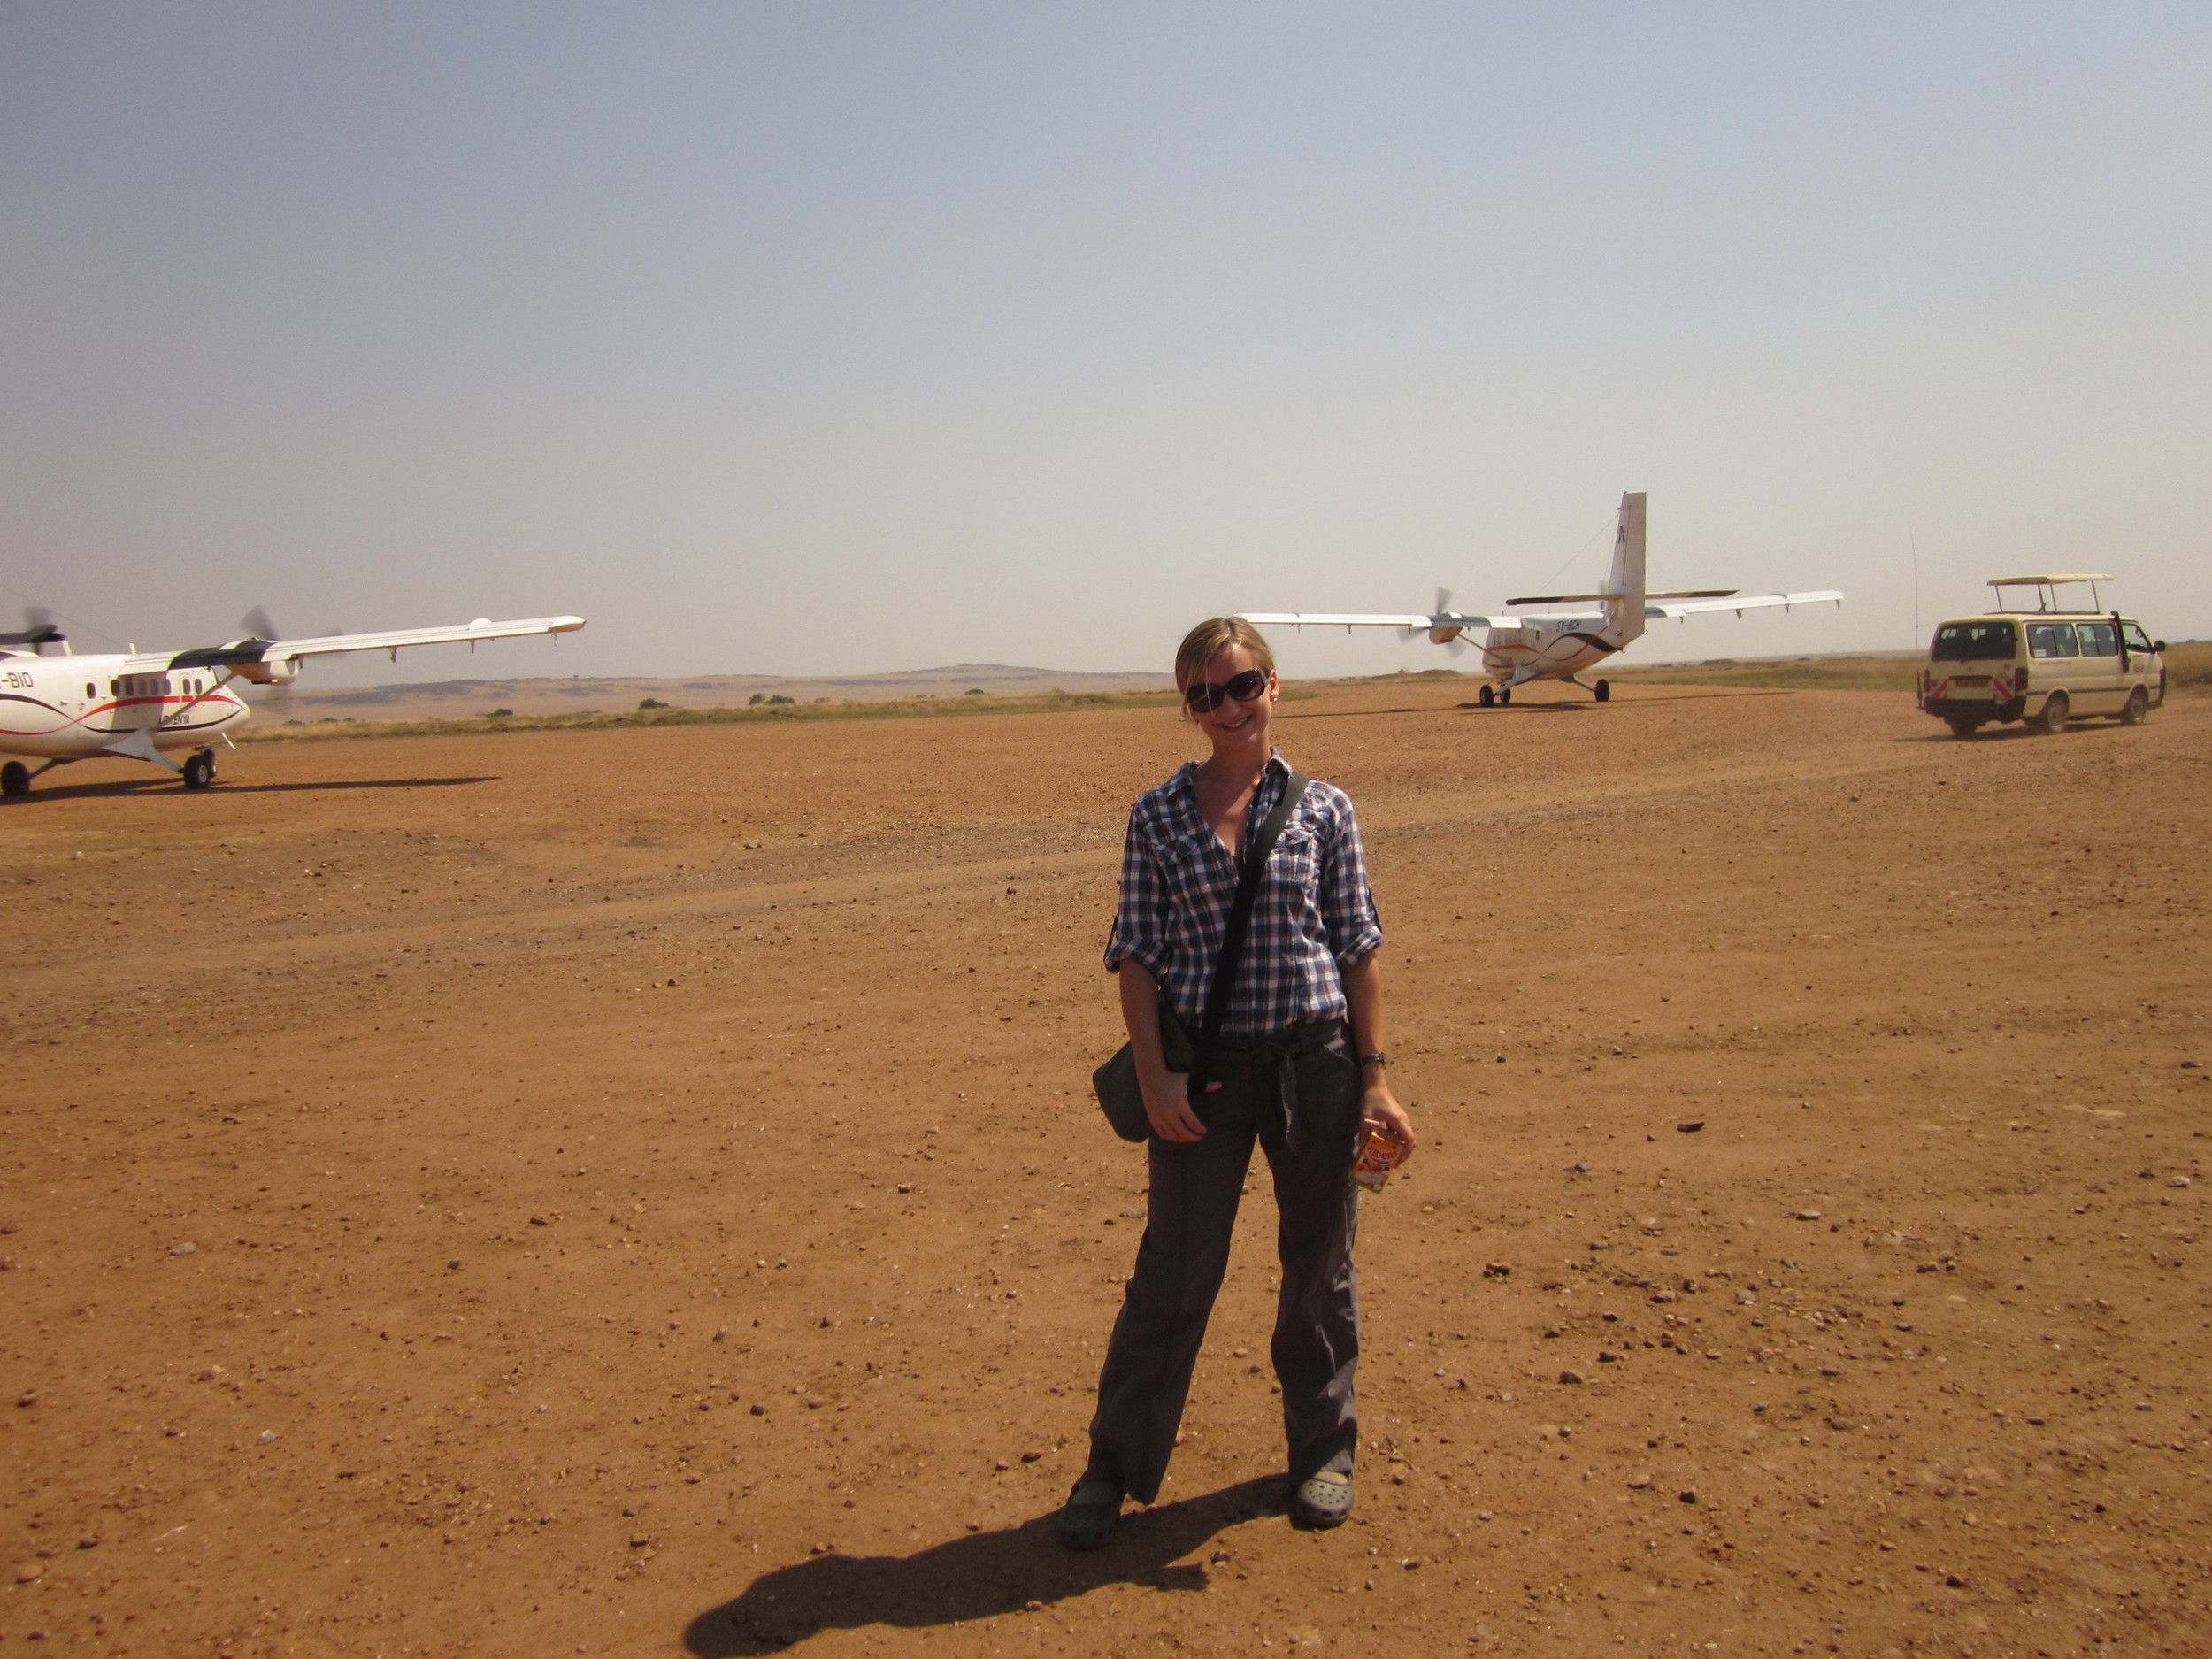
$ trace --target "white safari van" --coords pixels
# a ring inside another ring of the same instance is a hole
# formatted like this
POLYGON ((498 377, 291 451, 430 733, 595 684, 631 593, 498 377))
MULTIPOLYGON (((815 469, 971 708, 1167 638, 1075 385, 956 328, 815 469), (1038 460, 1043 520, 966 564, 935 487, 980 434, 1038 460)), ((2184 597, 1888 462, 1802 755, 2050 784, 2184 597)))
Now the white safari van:
POLYGON ((1988 613, 1945 620, 1937 630, 1920 678, 1919 702, 1924 712, 1945 720, 1957 737, 1971 737, 1982 725, 2025 720, 2043 733, 2060 733, 2072 718, 2105 715, 2131 726, 2163 703, 2166 687, 2165 641, 2154 641, 2135 620, 2101 609, 2096 585, 2115 580, 2108 575, 2029 575, 1993 580, 1997 603, 1988 613), (2083 610, 2061 603, 2060 588, 2086 584, 2090 605, 2083 610), (2008 589, 2034 591, 2035 606, 2007 604, 2008 589))

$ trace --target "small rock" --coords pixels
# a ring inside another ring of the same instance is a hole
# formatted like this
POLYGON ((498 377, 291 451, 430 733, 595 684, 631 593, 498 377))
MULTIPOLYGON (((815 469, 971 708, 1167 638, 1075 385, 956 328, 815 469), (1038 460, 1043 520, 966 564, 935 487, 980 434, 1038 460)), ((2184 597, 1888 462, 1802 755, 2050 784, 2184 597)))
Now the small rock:
POLYGON ((2178 1175, 2172 1178, 2170 1182, 2170 1186, 2175 1188, 2187 1188, 2193 1184, 2190 1177, 2184 1175, 2178 1175))
POLYGON ((264 1445, 273 1443, 277 1437, 274 1430, 263 1430, 257 1438, 257 1443, 264 1445))
POLYGON ((1647 1474, 1630 1478, 1627 1484, 1631 1489, 1639 1490, 1648 1489, 1652 1484, 1652 1478, 1647 1474))
POLYGON ((1040 1460, 1043 1455, 1041 1452, 1033 1450, 1022 1452, 1019 1455, 1021 1463, 1031 1463, 1040 1460))
POLYGON ((1961 1576, 1955 1573, 1947 1574, 1944 1581, 1947 1587, 1964 1588, 1967 1581, 1961 1576))
POLYGON ((1686 1504, 1695 1505, 1699 1501, 1697 1493, 1693 1489, 1686 1489, 1678 1494, 1678 1501, 1686 1504))
POLYGON ((1827 1418, 1827 1425, 1834 1432, 1855 1432, 1858 1425, 1854 1420, 1839 1417, 1827 1418))
POLYGON ((749 1414, 756 1417, 767 1415, 767 1408, 764 1403, 755 1402, 749 1409, 749 1414))
POLYGON ((1705 1125, 1703 1120, 1678 1122, 1676 1126, 1678 1133, 1694 1133, 1701 1132, 1705 1125))
POLYGON ((1819 1373, 1824 1378, 1837 1378, 1842 1375, 1841 1370, 1835 1367, 1822 1367, 1819 1373))
POLYGON ((1409 1571, 1417 1570, 1421 1565, 1420 1558, 1409 1556, 1402 1559, 1400 1563, 1402 1569, 1409 1571))
POLYGON ((1494 1518, 1494 1512, 1487 1510, 1478 1510, 1476 1518, 1479 1521, 1487 1522, 1494 1518))
POLYGON ((26 1565, 19 1570, 15 1578, 18 1583, 30 1583, 35 1581, 42 1573, 43 1568, 35 1563, 26 1565))
POLYGON ((84 1536, 78 1540, 77 1548, 81 1550, 96 1548, 100 1545, 101 1540, 95 1536, 84 1536))
POLYGON ((1599 1363, 1617 1363, 1621 1356, 1611 1350, 1601 1349, 1596 1356, 1599 1363))
POLYGON ((726 1328, 717 1328, 710 1340, 715 1342, 722 1342, 727 1340, 728 1333, 726 1328))
POLYGON ((1483 1277, 1502 1278, 1509 1276, 1513 1270, 1509 1264, 1495 1262, 1485 1264, 1483 1277))
POLYGON ((446 1265, 449 1271, 458 1271, 462 1265, 462 1259, 456 1257, 449 1260, 446 1265))
POLYGON ((1793 1218, 1803 1221, 1816 1221, 1823 1218, 1823 1212, 1817 1210, 1806 1209, 1794 1211, 1793 1218))
POLYGON ((1558 1376, 1559 1382, 1563 1385, 1581 1385, 1586 1380, 1581 1372, 1569 1369, 1561 1371, 1558 1376))
POLYGON ((633 1534, 629 1540, 629 1546, 634 1548, 643 1548, 649 1547, 651 1541, 649 1535, 641 1532, 633 1534))
POLYGON ((1007 1460, 1002 1458, 995 1460, 994 1468, 999 1471, 1005 1471, 1010 1469, 1010 1465, 1007 1460))
POLYGON ((1043 1610, 1044 1604, 1041 1600, 1033 1599, 1025 1603, 1025 1610, 1030 1612, 1038 1612, 1043 1610))
POLYGON ((169 1254, 173 1256, 180 1257, 191 1256, 196 1253, 196 1245, 188 1241, 181 1241, 170 1247, 169 1254))

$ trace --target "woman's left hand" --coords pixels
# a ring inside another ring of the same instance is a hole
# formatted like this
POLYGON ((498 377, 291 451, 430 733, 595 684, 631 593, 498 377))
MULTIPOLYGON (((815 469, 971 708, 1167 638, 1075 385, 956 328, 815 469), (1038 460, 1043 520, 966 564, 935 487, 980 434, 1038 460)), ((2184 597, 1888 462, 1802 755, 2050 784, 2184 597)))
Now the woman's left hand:
POLYGON ((1379 1080, 1363 1089, 1362 1103, 1363 1123, 1367 1127, 1381 1125, 1403 1141, 1410 1151, 1417 1141, 1409 1117, 1392 1094, 1386 1080, 1379 1080))

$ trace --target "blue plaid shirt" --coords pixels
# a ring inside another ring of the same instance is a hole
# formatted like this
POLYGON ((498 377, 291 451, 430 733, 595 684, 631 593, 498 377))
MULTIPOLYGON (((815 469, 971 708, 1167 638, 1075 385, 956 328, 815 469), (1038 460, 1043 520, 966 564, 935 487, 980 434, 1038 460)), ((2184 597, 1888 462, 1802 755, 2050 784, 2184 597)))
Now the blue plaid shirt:
MULTIPOLYGON (((1225 1018, 1224 1034, 1248 1037, 1278 1032, 1299 1021, 1346 1015, 1341 971, 1357 964, 1383 943, 1352 802, 1341 790, 1317 781, 1310 783, 1272 849, 1258 889, 1244 955, 1225 1018)), ((1133 959, 1154 973, 1187 1027, 1197 1030, 1238 883, 1238 865, 1198 809, 1194 780, 1198 763, 1191 762, 1134 803, 1127 831, 1118 910, 1104 960, 1110 972, 1133 959)), ((1247 812, 1242 844, 1248 845, 1282 794, 1291 772, 1279 754, 1272 754, 1247 812)))

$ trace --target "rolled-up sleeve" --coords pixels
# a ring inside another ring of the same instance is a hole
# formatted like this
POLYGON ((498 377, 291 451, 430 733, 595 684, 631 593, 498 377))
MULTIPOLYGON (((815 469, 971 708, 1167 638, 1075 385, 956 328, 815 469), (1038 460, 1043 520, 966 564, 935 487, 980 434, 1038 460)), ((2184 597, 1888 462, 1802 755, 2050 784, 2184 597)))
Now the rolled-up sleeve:
POLYGON ((1118 909, 1103 961, 1108 972, 1117 972, 1124 960, 1133 960, 1149 970, 1156 980, 1165 981, 1169 960, 1168 887, 1153 841, 1138 811, 1133 811, 1125 837, 1118 909))
POLYGON ((1340 969, 1349 970, 1372 954, 1385 941, 1372 895, 1361 834, 1350 801, 1339 794, 1329 834, 1325 837, 1318 898, 1330 948, 1340 969))

